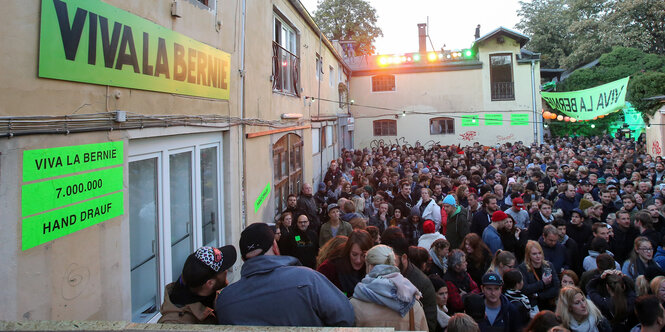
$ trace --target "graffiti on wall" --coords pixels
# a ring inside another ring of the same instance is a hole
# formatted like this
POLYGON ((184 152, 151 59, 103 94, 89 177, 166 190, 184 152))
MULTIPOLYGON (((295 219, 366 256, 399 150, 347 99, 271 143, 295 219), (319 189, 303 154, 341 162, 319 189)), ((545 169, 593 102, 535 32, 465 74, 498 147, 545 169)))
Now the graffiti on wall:
POLYGON ((660 145, 659 141, 654 141, 652 145, 652 153, 655 155, 661 155, 662 150, 660 145))
POLYGON ((506 141, 514 139, 515 135, 513 134, 509 134, 511 135, 505 136, 497 135, 497 141, 506 141))
POLYGON ((468 131, 459 135, 461 140, 467 141, 471 141, 474 140, 477 135, 477 132, 475 131, 468 131))
POLYGON ((399 146, 415 147, 419 147, 421 146, 428 149, 434 146, 441 145, 440 141, 430 140, 424 143, 422 143, 418 140, 415 141, 414 145, 411 145, 409 141, 404 137, 399 137, 394 139, 375 139, 370 142, 370 148, 377 148, 382 147, 391 146, 395 144, 399 146))

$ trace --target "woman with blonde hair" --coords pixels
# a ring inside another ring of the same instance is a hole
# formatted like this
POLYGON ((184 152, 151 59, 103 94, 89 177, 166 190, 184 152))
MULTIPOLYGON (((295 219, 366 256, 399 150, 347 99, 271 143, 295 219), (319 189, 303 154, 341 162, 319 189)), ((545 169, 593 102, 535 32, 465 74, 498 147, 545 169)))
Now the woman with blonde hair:
POLYGON ((524 284, 522 293, 528 296, 532 305, 536 305, 542 310, 550 310, 554 309, 554 303, 559 292, 560 282, 553 265, 545 260, 542 248, 538 242, 529 239, 526 245, 524 261, 518 267, 524 278, 524 284))
POLYGON ((356 327, 392 327, 397 330, 407 330, 411 331, 422 330, 428 330, 427 322, 423 308, 418 300, 422 295, 415 286, 401 274, 399 269, 395 265, 395 256, 393 250, 385 245, 377 245, 368 250, 365 258, 367 274, 355 288, 351 301, 355 314, 356 327))
POLYGON ((591 301, 587 299, 579 288, 573 286, 571 287, 564 287, 560 292, 556 307, 556 314, 561 320, 563 326, 574 332, 611 332, 612 328, 608 320, 602 315, 600 311, 591 301))
POLYGON ((448 323, 447 332, 480 332, 478 324, 469 315, 462 313, 457 313, 451 317, 448 323))
POLYGON ((661 303, 665 303, 665 276, 657 276, 651 281, 650 285, 650 289, 653 295, 657 296, 659 300, 661 303))

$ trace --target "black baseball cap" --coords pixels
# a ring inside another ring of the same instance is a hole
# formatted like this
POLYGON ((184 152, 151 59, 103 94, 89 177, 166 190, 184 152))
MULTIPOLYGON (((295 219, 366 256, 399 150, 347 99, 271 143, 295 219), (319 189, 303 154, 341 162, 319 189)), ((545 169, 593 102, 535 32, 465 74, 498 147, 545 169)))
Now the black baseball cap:
POLYGON ((261 256, 272 247, 274 240, 274 233, 266 223, 252 223, 242 231, 239 243, 240 250, 242 258, 246 260, 246 254, 256 249, 262 249, 261 256))

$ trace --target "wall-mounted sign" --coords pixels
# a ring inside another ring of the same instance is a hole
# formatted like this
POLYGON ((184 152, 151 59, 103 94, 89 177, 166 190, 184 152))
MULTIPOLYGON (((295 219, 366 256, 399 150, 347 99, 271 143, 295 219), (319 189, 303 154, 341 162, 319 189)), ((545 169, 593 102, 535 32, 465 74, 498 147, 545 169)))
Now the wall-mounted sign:
POLYGON ((74 205, 23 219, 22 226, 22 250, 26 250, 36 246, 72 233, 107 220, 124 214, 124 206, 123 208, 124 196, 122 191, 116 193, 87 201, 74 205))
POLYGON ((529 125, 529 115, 527 114, 516 114, 512 113, 510 117, 510 124, 513 126, 524 126, 529 125))
POLYGON ((565 92, 541 92, 541 96, 550 106, 554 110, 579 120, 589 120, 601 115, 605 115, 623 108, 625 104, 625 99, 629 77, 628 77, 592 88, 577 91, 565 92))
POLYGON ((61 175, 68 174, 110 166, 122 164, 124 155, 123 142, 107 142, 101 143, 33 150, 27 150, 23 152, 23 182, 27 182, 61 175))
POLYGON ((254 209, 255 213, 258 212, 259 209, 265 200, 268 196, 271 190, 271 185, 269 182, 264 188, 261 193, 257 198, 255 201, 254 205, 254 209))
POLYGON ((230 71, 230 54, 180 34, 140 17, 98 0, 42 0, 41 16, 39 64, 39 77, 122 87, 221 99, 229 99, 230 71))
POLYGON ((477 115, 462 115, 461 120, 461 125, 464 126, 478 126, 480 125, 479 116, 477 115))
POLYGON ((101 143, 23 151, 23 180, 21 204, 22 226, 22 249, 26 250, 101 222, 124 214, 123 182, 124 176, 123 167, 106 167, 124 164, 124 142, 107 142, 101 143))
POLYGON ((490 126, 499 126, 503 125, 503 115, 501 114, 486 114, 484 115, 485 121, 485 125, 490 126))

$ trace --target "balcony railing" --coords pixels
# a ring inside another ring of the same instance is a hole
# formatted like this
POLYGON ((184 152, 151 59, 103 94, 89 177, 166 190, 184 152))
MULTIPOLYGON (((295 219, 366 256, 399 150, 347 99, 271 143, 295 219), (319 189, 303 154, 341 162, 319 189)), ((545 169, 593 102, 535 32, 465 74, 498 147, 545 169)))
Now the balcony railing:
POLYGON ((514 82, 491 82, 491 97, 493 101, 498 100, 515 100, 514 89, 514 82))
POLYGON ((294 54, 290 52, 277 43, 273 41, 273 91, 277 91, 300 96, 299 87, 299 73, 300 59, 294 54))

